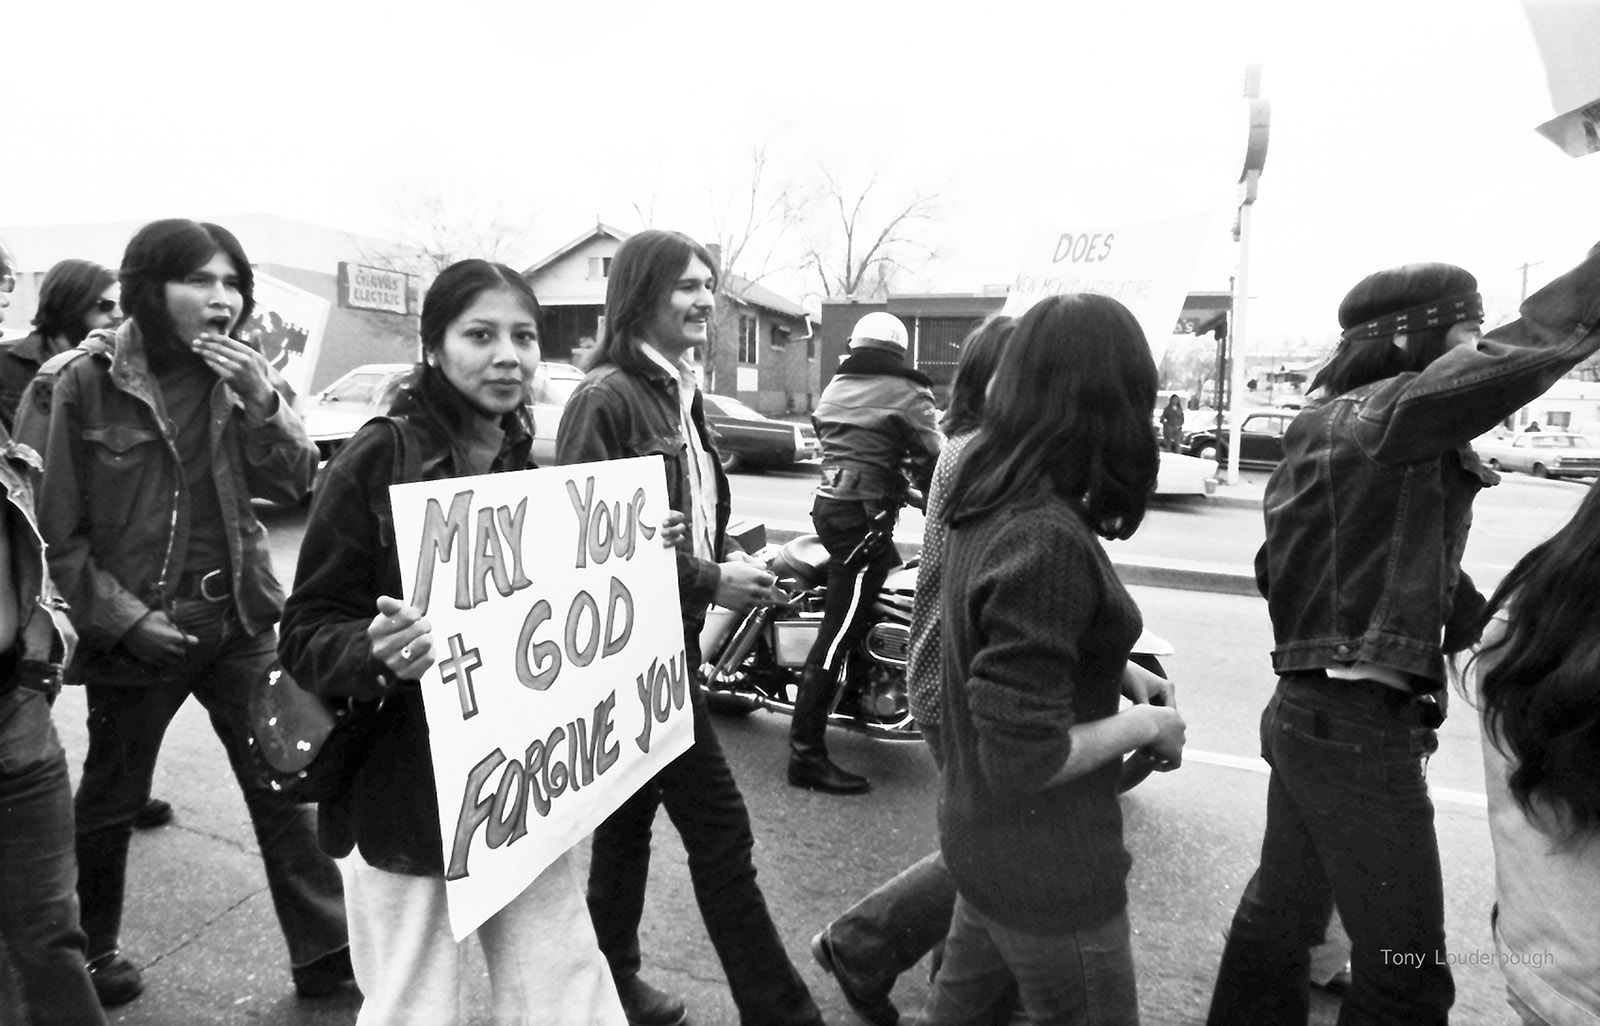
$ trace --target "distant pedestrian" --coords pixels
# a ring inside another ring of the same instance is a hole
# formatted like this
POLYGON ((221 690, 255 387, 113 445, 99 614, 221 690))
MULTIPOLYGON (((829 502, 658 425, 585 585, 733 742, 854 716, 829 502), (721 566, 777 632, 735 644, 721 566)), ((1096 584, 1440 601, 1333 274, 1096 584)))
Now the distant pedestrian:
POLYGON ((1163 444, 1166 451, 1175 453, 1179 451, 1186 417, 1182 402, 1177 394, 1173 394, 1162 412, 1160 420, 1163 444))
POLYGON ((1536 433, 1541 431, 1540 423, 1536 420, 1531 420, 1524 429, 1525 433, 1536 433))
MULTIPOLYGON (((51 706, 61 684, 61 667, 77 639, 48 571, 33 502, 40 469, 36 452, 13 441, 5 427, 0 426, 0 487, 5 497, 0 523, 0 976, 0 1022, 17 1026, 103 1026, 106 1019, 87 972, 86 938, 81 928, 74 885, 77 876, 71 788, 67 760, 51 718, 51 706)), ((15 278, 8 252, 0 245, 0 320, 4 320, 15 278)))
MULTIPOLYGON (((346 886, 353 966, 364 997, 358 1026, 404 1023, 450 1026, 461 1022, 461 996, 468 970, 449 923, 439 803, 420 681, 436 659, 431 627, 418 609, 404 603, 387 491, 412 464, 423 481, 531 468, 532 427, 523 400, 540 360, 539 305, 524 277, 505 265, 474 259, 453 263, 430 285, 421 310, 422 365, 401 389, 388 413, 391 424, 373 423, 360 429, 325 468, 310 509, 293 591, 285 608, 280 649, 286 669, 303 685, 329 698, 355 699, 359 715, 374 717, 373 731, 342 795, 318 806, 321 843, 338 861, 346 886)), ((623 1012, 595 939, 571 852, 556 859, 524 891, 474 931, 487 965, 497 1025, 624 1026, 623 1012)))
POLYGON ((1593 299, 1600 291, 1599 246, 1582 264, 1524 302, 1520 319, 1481 336, 1483 305, 1472 274, 1449 264, 1414 264, 1370 274, 1350 291, 1340 305, 1341 346, 1312 383, 1319 396, 1293 420, 1284 437, 1284 459, 1267 483, 1264 542, 1255 564, 1273 626, 1278 686, 1262 717, 1263 755, 1271 768, 1260 866, 1247 885, 1228 932, 1210 1009, 1210 1026, 1305 1023, 1309 948, 1321 939, 1332 904, 1352 942, 1352 978, 1340 1021, 1443 1025, 1455 994, 1445 943, 1440 858, 1424 771, 1443 717, 1444 656, 1474 643, 1485 601, 1461 566, 1474 497, 1499 477, 1482 465, 1467 443, 1524 405, 1600 346, 1593 299))
POLYGON ((1528 1026, 1579 1024, 1600 1026, 1600 671, 1600 608, 1593 599, 1600 590, 1600 487, 1591 487, 1576 513, 1561 530, 1521 558, 1490 599, 1482 647, 1468 666, 1466 689, 1480 710, 1489 826, 1495 852, 1495 906, 1489 917, 1509 1002, 1528 1026))
POLYGON ((82 639, 66 678, 87 688, 89 746, 76 798, 78 889, 94 987, 107 1007, 132 1000, 143 990, 142 973, 120 950, 129 845, 135 819, 146 806, 164 732, 190 694, 202 704, 227 752, 251 818, 300 997, 328 996, 351 979, 341 882, 335 864, 317 849, 312 811, 274 792, 250 770, 248 692, 276 655, 275 625, 284 601, 252 498, 295 504, 309 491, 317 454, 297 415, 273 388, 265 358, 232 334, 253 305, 253 271, 236 237, 220 226, 173 218, 147 224, 128 243, 121 269, 122 298, 130 315, 111 339, 99 332, 45 364, 24 395, 16 426, 19 438, 39 439, 45 468, 38 509, 52 573, 82 639))
MULTIPOLYGON (((628 238, 616 252, 607 281, 605 331, 582 382, 567 403, 558 432, 557 461, 568 464, 653 455, 664 457, 669 506, 687 517, 691 542, 677 553, 680 610, 688 666, 700 667, 699 634, 711 602, 739 611, 785 599, 763 563, 740 552, 726 537, 730 491, 705 422, 702 401, 688 358, 696 347, 707 345, 715 305, 716 261, 701 244, 677 232, 648 230, 628 238)), ((821 1015, 783 945, 757 880, 749 814, 708 715, 702 675, 695 669, 690 691, 694 744, 607 818, 593 834, 587 900, 601 949, 606 955, 631 1026, 677 1026, 688 1018, 684 1002, 643 980, 639 932, 648 881, 653 823, 663 806, 683 843, 700 914, 725 974, 743 1026, 821 1026, 821 1015)))
POLYGON ((1007 400, 988 408, 956 471, 943 517, 949 529, 943 563, 942 685, 938 723, 924 734, 940 767, 939 842, 958 894, 945 954, 922 1020, 928 1026, 966 1026, 987 1022, 1014 985, 1026 1021, 1042 1024, 1139 1022, 1125 883, 1131 860, 1124 844, 1117 786, 1123 755, 1145 748, 1168 770, 1181 762, 1186 725, 1174 707, 1143 703, 1119 710, 1131 649, 1143 621, 1099 540, 1130 537, 1140 525, 1157 474, 1158 454, 1149 423, 1158 379, 1144 334, 1128 309, 1109 297, 1085 294, 1048 297, 1022 316, 994 374, 993 389, 1007 400))

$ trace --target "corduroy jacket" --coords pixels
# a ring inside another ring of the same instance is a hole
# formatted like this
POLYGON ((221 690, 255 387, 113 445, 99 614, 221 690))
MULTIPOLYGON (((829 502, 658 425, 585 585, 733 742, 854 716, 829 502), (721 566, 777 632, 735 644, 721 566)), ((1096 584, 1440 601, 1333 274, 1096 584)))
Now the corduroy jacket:
POLYGON ((1279 674, 1360 662, 1375 663, 1411 675, 1418 690, 1432 690, 1444 684, 1443 656, 1475 642, 1471 629, 1485 601, 1461 567, 1474 497, 1499 477, 1480 463, 1469 442, 1544 392, 1556 379, 1600 347, 1600 249, 1598 245, 1581 264, 1523 302, 1519 319, 1487 333, 1477 346, 1453 348, 1420 372, 1400 374, 1314 403, 1294 419, 1284 437, 1285 458, 1269 479, 1264 499, 1266 536, 1255 562, 1258 587, 1266 597, 1275 635, 1273 666, 1279 674))

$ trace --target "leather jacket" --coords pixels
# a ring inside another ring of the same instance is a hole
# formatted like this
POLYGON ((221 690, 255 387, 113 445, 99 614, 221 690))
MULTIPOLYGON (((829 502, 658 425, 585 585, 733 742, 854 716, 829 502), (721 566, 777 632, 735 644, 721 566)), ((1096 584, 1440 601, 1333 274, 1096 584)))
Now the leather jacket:
MULTIPOLYGON (((561 465, 659 454, 665 458, 669 508, 693 518, 696 505, 690 499, 689 445, 682 432, 677 380, 650 361, 638 373, 610 363, 591 370, 566 404, 558 432, 556 461, 561 465)), ((676 551, 681 608, 687 642, 693 642, 690 665, 698 665, 697 635, 720 582, 719 564, 691 555, 680 548, 676 551)), ((729 548, 725 530, 729 518, 730 490, 716 456, 716 449, 705 423, 702 399, 697 389, 691 408, 691 418, 715 469, 716 521, 712 535, 714 550, 721 555, 729 548)))
POLYGON ((0 341, 0 423, 8 432, 13 428, 21 399, 27 387, 43 363, 55 355, 50 340, 37 331, 24 337, 0 341))
POLYGON ((917 488, 926 494, 943 440, 937 426, 930 378, 904 366, 900 356, 880 350, 862 349, 851 352, 824 388, 812 418, 822 451, 822 483, 817 490, 818 497, 846 500, 888 501, 898 507, 905 499, 907 470, 917 488))
MULTIPOLYGON (((48 360, 27 390, 18 417, 16 436, 42 452, 45 471, 38 499, 38 513, 52 575, 67 602, 82 642, 66 674, 74 683, 141 684, 148 673, 118 645, 130 627, 153 609, 164 609, 175 598, 183 571, 190 527, 187 477, 179 461, 176 433, 147 362, 144 339, 131 319, 114 333, 94 332, 81 346, 48 360)), ((243 629, 252 635, 271 629, 282 609, 283 591, 273 571, 266 531, 251 506, 252 497, 292 505, 310 490, 317 453, 287 399, 280 395, 273 414, 257 422, 236 394, 219 380, 210 391, 210 439, 212 470, 227 539, 232 598, 243 629)))
MULTIPOLYGON (((420 683, 396 679, 374 655, 366 631, 374 616, 378 595, 403 595, 388 488, 396 474, 394 434, 382 425, 367 425, 356 432, 324 470, 316 488, 299 556, 294 589, 284 608, 278 650, 283 667, 300 685, 321 695, 383 702, 350 787, 336 800, 319 805, 319 842, 326 853, 341 858, 358 846, 364 860, 378 869, 412 875, 443 875, 444 867, 437 792, 420 683)), ((459 442, 465 435, 466 406, 458 393, 435 371, 402 387, 388 413, 408 420, 408 438, 417 441, 420 480, 439 480, 466 475, 471 464, 459 442)), ((525 413, 519 410, 501 420, 504 437, 490 472, 531 468, 532 432, 525 413)))
POLYGON ((1600 252, 1597 245, 1583 263, 1523 302, 1519 319, 1488 333, 1477 346, 1451 349, 1420 372, 1404 373, 1315 402, 1293 420, 1284 437, 1285 458, 1269 479, 1264 500, 1266 539, 1256 558, 1257 583, 1267 600, 1275 636, 1274 667, 1279 674, 1368 661, 1412 675, 1417 690, 1432 690, 1445 682, 1442 654, 1471 646, 1484 599, 1460 565, 1477 492, 1499 480, 1475 455, 1469 442, 1547 390, 1560 376, 1600 347, 1600 252))

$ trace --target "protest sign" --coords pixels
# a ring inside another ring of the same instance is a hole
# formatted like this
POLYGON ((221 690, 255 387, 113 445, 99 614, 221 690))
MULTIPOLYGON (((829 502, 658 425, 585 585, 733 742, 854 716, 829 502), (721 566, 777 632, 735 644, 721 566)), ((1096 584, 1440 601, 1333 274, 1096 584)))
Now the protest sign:
POLYGON ((1600 60, 1595 59, 1600 43, 1600 5, 1590 0, 1524 0, 1524 6, 1546 74, 1556 117, 1538 126, 1537 130, 1571 156, 1581 156, 1600 151, 1600 60))
POLYGON ((250 318, 241 328, 241 335, 253 340, 296 395, 309 391, 311 374, 318 358, 331 305, 326 299, 258 270, 254 279, 254 306, 250 318))
POLYGON ((1147 222, 1071 223, 1035 233, 1028 247, 1027 256, 1009 292, 1003 313, 1018 317, 1044 297, 1066 293, 1089 292, 1110 296, 1125 305, 1140 323, 1151 346, 1153 358, 1159 364, 1183 307, 1213 215, 1205 213, 1147 222))
POLYGON ((399 485, 390 488, 405 597, 430 621, 436 662, 421 680, 439 800, 449 914, 455 938, 467 936, 693 742, 675 556, 661 544, 660 523, 668 512, 662 458, 652 457, 399 485))

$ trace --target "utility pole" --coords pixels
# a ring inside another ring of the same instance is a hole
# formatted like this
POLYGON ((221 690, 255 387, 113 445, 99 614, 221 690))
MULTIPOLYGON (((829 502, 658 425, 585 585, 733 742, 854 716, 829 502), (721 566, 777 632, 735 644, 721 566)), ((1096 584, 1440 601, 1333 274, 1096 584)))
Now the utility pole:
POLYGON ((1533 266, 1537 266, 1543 263, 1544 261, 1525 262, 1520 265, 1521 279, 1521 290, 1519 303, 1526 300, 1528 291, 1528 271, 1533 266))
POLYGON ((1250 220, 1267 151, 1270 122, 1270 103, 1260 96, 1261 64, 1246 66, 1244 93, 1248 105, 1249 127, 1246 155, 1240 181, 1242 195, 1233 237, 1240 244, 1240 254, 1232 301, 1232 315, 1229 334, 1233 357, 1232 361, 1230 408, 1233 412, 1229 434, 1227 484, 1237 484, 1239 476, 1238 469, 1241 421, 1236 406, 1244 390, 1244 364, 1241 358, 1241 344, 1246 338, 1249 279, 1250 220))

